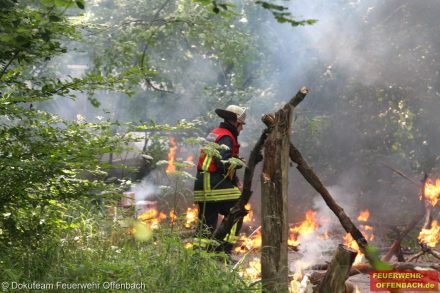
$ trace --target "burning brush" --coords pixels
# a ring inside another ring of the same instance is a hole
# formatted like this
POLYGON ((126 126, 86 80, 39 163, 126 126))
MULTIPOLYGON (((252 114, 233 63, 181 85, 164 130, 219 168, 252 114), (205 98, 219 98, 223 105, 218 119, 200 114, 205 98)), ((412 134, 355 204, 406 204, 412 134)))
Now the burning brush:
POLYGON ((432 220, 432 210, 437 204, 439 200, 440 196, 440 179, 436 179, 435 183, 431 180, 425 175, 424 185, 423 191, 420 199, 425 201, 425 209, 424 224, 419 234, 418 238, 421 249, 420 251, 409 259, 409 261, 417 261, 422 255, 429 254, 433 256, 438 259, 440 259, 440 252, 434 249, 439 241, 440 239, 440 227, 437 220, 432 220))

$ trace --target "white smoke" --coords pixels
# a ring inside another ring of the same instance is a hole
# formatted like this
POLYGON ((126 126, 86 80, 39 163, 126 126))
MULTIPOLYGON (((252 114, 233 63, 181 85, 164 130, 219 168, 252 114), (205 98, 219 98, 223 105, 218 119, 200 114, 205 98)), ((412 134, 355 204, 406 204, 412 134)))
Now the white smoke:
POLYGON ((135 195, 135 200, 136 202, 148 200, 154 200, 156 196, 160 193, 160 188, 156 185, 154 183, 151 178, 152 177, 146 176, 148 177, 143 178, 141 182, 137 184, 133 185, 129 192, 133 192, 135 195))

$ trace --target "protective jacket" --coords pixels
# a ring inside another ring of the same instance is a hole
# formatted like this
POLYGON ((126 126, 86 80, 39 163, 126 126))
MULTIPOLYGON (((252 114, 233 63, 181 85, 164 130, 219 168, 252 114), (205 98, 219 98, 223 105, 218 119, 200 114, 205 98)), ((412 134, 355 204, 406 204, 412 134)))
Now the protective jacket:
POLYGON ((240 191, 236 186, 238 179, 232 166, 220 162, 223 160, 227 160, 232 157, 238 157, 240 146, 237 141, 237 131, 234 126, 223 122, 209 134, 207 139, 220 145, 225 144, 229 149, 220 151, 221 159, 207 154, 202 150, 198 161, 197 172, 194 190, 195 202, 211 202, 233 200, 238 199, 241 195, 240 191))

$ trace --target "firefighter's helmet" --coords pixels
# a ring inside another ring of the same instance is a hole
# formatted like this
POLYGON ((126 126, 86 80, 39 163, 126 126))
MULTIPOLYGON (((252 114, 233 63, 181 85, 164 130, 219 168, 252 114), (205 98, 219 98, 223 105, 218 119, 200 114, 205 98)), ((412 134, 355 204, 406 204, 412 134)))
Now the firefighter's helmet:
POLYGON ((241 123, 242 124, 247 124, 245 123, 246 115, 246 108, 244 107, 239 106, 235 105, 230 105, 224 109, 217 109, 214 111, 218 114, 217 115, 224 119, 233 121, 237 121, 241 123))

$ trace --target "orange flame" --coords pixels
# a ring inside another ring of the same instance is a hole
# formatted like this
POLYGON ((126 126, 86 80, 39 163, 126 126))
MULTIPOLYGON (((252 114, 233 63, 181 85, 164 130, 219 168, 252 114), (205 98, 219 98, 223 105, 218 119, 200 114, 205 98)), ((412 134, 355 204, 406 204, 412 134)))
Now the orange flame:
POLYGON ((364 209, 366 210, 361 211, 358 217, 357 218, 358 221, 368 221, 370 214, 368 209, 364 209))
POLYGON ((146 211, 140 215, 139 214, 138 219, 146 224, 152 229, 158 229, 159 227, 159 223, 163 220, 167 218, 166 214, 157 211, 157 210, 153 208, 146 211))
POLYGON ((330 238, 329 233, 328 229, 327 231, 326 229, 322 235, 318 235, 317 238, 319 240, 325 240, 330 238))
POLYGON ((357 285, 355 285, 355 293, 361 293, 361 292, 357 285))
POLYGON ((316 212, 312 210, 308 210, 306 213, 306 219, 298 226, 294 226, 290 228, 290 233, 288 241, 288 245, 294 246, 298 246, 300 243, 300 237, 307 234, 311 234, 312 233, 318 229, 318 223, 316 219, 316 212))
POLYGON ((256 248, 260 248, 262 244, 262 237, 261 230, 258 230, 258 231, 249 236, 242 234, 239 238, 234 249, 235 252, 239 253, 243 253, 247 251, 249 251, 256 248))
POLYGON ((173 173, 176 171, 176 167, 174 163, 175 161, 175 159, 177 148, 175 140, 173 137, 169 137, 170 147, 168 155, 168 165, 166 171, 166 173, 173 173))
POLYGON ((249 211, 247 215, 243 218, 243 221, 244 223, 255 222, 255 220, 253 216, 254 216, 252 209, 252 207, 250 203, 249 203, 245 205, 245 209, 249 211))
POLYGON ((185 221, 184 226, 189 229, 194 227, 197 222, 198 218, 198 207, 194 205, 193 206, 192 208, 187 208, 186 217, 185 221))
POLYGON ((177 218, 177 214, 176 214, 174 209, 171 209, 169 213, 170 221, 171 223, 175 223, 175 221, 177 218))
POLYGON ((356 241, 353 238, 350 233, 346 233, 346 234, 343 238, 343 244, 352 249, 358 252, 358 253, 353 264, 357 264, 361 262, 364 255, 360 250, 358 245, 356 241))
POLYGON ((431 228, 428 229, 424 228, 421 231, 418 237, 419 241, 423 243, 424 243, 430 247, 435 247, 438 242, 440 239, 440 226, 439 226, 437 221, 433 220, 431 224, 431 228))
MULTIPOLYGON (((194 164, 194 157, 191 155, 190 155, 185 159, 185 163, 186 162, 193 164, 194 164)), ((189 166, 184 169, 187 169, 188 170, 193 168, 193 166, 189 166)))
POLYGON ((440 195, 440 179, 436 179, 435 184, 434 184, 432 180, 428 179, 425 184, 424 191, 424 195, 427 200, 434 206, 436 205, 439 199, 440 195))

